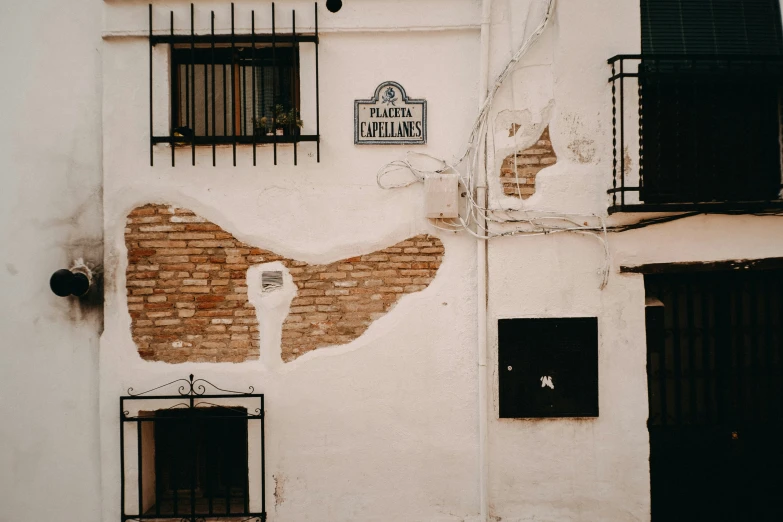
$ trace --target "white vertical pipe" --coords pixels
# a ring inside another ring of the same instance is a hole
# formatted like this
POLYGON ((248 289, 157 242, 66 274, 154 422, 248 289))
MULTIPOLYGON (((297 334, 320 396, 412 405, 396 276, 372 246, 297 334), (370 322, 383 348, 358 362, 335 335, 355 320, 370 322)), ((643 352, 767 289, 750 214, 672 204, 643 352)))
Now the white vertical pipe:
MULTIPOLYGON (((479 444, 480 521, 485 522, 489 521, 489 501, 488 426, 487 329, 487 241, 482 239, 477 239, 477 332, 478 372, 479 444)), ((483 106, 488 93, 491 8, 491 0, 482 0, 479 85, 479 111, 483 106)), ((484 160, 479 162, 479 178, 476 188, 476 200, 482 208, 487 208, 487 184, 486 143, 479 143, 477 153, 481 151, 484 160)), ((482 227, 486 229, 486 220, 481 213, 478 218, 482 227)))

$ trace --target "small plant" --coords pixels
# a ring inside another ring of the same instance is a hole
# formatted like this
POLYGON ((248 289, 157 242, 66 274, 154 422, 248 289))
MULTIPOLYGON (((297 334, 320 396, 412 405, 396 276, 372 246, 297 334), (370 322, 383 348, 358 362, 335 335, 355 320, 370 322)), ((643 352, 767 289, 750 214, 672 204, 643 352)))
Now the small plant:
POLYGON ((255 131, 257 135, 272 134, 271 119, 264 117, 259 118, 253 118, 253 122, 255 131))
POLYGON ((303 127, 303 121, 299 118, 299 113, 294 107, 288 110, 282 105, 278 104, 274 106, 274 117, 268 117, 254 118, 254 127, 257 134, 262 134, 271 135, 275 130, 278 135, 289 134, 294 134, 298 128, 303 127))
POLYGON ((297 110, 293 108, 287 111, 283 106, 278 104, 276 105, 274 110, 275 116, 274 122, 277 129, 284 129, 293 132, 296 126, 300 128, 304 125, 302 121, 299 117, 299 114, 297 110))

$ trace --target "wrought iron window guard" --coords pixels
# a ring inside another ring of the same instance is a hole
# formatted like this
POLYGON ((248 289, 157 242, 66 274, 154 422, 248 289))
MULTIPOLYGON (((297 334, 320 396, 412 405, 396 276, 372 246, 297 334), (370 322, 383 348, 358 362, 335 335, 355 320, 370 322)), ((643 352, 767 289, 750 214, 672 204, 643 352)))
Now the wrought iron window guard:
POLYGON ((252 165, 256 165, 257 145, 270 143, 273 147, 273 161, 277 166, 278 144, 293 144, 293 156, 294 166, 298 161, 297 145, 301 142, 316 142, 316 161, 320 163, 320 113, 318 3, 314 3, 314 34, 296 33, 296 11, 292 10, 292 29, 290 34, 277 33, 274 1, 271 5, 271 34, 256 34, 255 10, 251 11, 251 34, 235 34, 234 3, 231 4, 231 34, 215 34, 215 11, 210 11, 210 32, 206 34, 195 34, 194 4, 190 4, 190 35, 175 34, 174 11, 169 12, 169 34, 153 34, 153 6, 149 3, 149 110, 150 166, 154 165, 155 144, 168 143, 171 149, 171 164, 175 167, 177 146, 191 147, 191 164, 196 165, 196 146, 212 146, 212 164, 216 167, 216 145, 232 145, 233 165, 237 164, 237 145, 252 145, 252 165), (173 49, 189 49, 190 63, 185 62, 185 77, 188 87, 185 104, 188 126, 178 126, 174 115, 181 102, 175 98, 175 66, 172 58, 170 77, 171 85, 171 115, 170 134, 163 136, 154 133, 153 48, 159 44, 168 44, 173 49), (300 134, 297 121, 299 117, 298 88, 299 46, 303 43, 314 43, 315 110, 316 134, 300 134), (261 56, 265 52, 271 57, 271 111, 268 117, 259 114, 269 109, 257 106, 257 94, 264 89, 257 78, 261 56), (290 66, 290 101, 282 114, 278 107, 278 100, 282 92, 278 92, 280 54, 292 50, 293 62, 290 66), (197 64, 203 66, 203 98, 197 101, 195 72, 197 64), (271 120, 272 134, 266 135, 257 129, 257 121, 263 118, 271 120), (230 132, 226 123, 226 109, 228 104, 245 122, 241 124, 233 123, 234 114, 230 115, 230 132), (222 99, 216 99, 216 64, 222 72, 222 99), (232 57, 230 62, 216 61, 215 50, 229 49, 232 57), (287 135, 277 135, 278 117, 295 120, 286 124, 287 135), (202 135, 196 133, 196 113, 203 108, 202 135), (198 63, 195 58, 197 51, 211 55, 209 60, 198 63), (242 61, 241 73, 236 53, 241 50, 249 50, 242 61), (229 74, 232 84, 226 89, 226 66, 230 63, 231 67, 229 74), (252 118, 251 131, 247 132, 248 109, 252 118), (223 119, 222 132, 218 132, 216 122, 223 119), (222 115, 215 114, 218 103, 222 105, 222 115), (251 70, 249 90, 247 84, 247 68, 251 70))
POLYGON ((255 394, 252 386, 244 393, 221 388, 204 379, 197 379, 191 374, 188 379, 178 379, 140 393, 129 387, 127 395, 120 398, 121 521, 169 520, 199 522, 216 519, 250 522, 265 522, 267 518, 265 497, 264 394, 255 394), (215 455, 209 456, 209 450, 198 449, 198 427, 208 423, 221 423, 245 424, 244 438, 245 446, 243 455, 246 460, 250 459, 250 445, 258 443, 260 478, 250 481, 250 464, 241 469, 224 471, 225 467, 215 455), (174 423, 179 424, 186 435, 179 445, 188 458, 188 468, 175 471, 186 478, 186 488, 174 488, 169 500, 162 490, 163 476, 173 474, 171 469, 164 470, 156 450, 159 436, 174 423), (209 471, 232 477, 244 474, 244 480, 237 484, 228 483, 223 485, 224 493, 214 495, 216 478, 209 471), (134 471, 137 477, 136 484, 137 505, 134 513, 125 503, 128 496, 127 477, 133 477, 134 471), (126 448, 126 431, 135 436, 135 462, 129 450, 134 444, 126 448), (258 422, 258 439, 251 441, 249 426, 251 422, 258 422), (156 477, 152 486, 145 480, 145 474, 156 477), (261 507, 260 511, 251 511, 251 502, 261 507), (147 468, 154 460, 154 475, 147 468), (251 488, 261 497, 251 498, 251 488), (242 490, 239 495, 233 494, 236 489, 242 490), (205 458, 199 452, 208 454, 205 458))
POLYGON ((614 56, 608 60, 611 70, 613 166, 612 187, 606 192, 612 197, 608 212, 658 212, 696 210, 706 212, 752 212, 783 208, 781 197, 781 125, 780 102, 783 98, 783 56, 711 55, 663 55, 638 54, 614 56), (629 164, 635 159, 638 166, 638 178, 629 164))

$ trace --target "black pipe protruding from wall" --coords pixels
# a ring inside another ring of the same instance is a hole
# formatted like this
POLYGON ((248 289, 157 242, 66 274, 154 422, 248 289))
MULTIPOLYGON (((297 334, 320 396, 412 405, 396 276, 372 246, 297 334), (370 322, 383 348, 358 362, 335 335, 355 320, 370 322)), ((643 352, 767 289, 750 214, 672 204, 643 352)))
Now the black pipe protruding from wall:
POLYGON ((90 280, 87 275, 80 271, 74 271, 66 269, 60 269, 53 273, 50 279, 50 287, 57 296, 64 297, 73 295, 79 297, 84 295, 90 290, 90 280))

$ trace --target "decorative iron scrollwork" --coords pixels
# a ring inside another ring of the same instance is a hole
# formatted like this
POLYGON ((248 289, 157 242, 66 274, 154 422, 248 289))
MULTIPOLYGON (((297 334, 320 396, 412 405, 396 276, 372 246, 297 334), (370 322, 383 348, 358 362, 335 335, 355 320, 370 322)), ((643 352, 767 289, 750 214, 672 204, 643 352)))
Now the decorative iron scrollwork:
POLYGON ((140 393, 133 393, 133 389, 131 386, 127 391, 129 396, 141 396, 180 383, 185 383, 179 385, 177 389, 180 396, 199 396, 207 394, 207 385, 216 391, 238 395, 250 395, 254 393, 254 386, 249 386, 247 392, 243 392, 224 389, 217 386, 204 378, 194 379, 194 375, 190 374, 188 379, 178 379, 140 393))
POLYGON ((132 521, 156 520, 178 522, 206 522, 212 520, 229 520, 247 522, 265 522, 267 518, 264 487, 265 466, 264 449, 264 394, 255 394, 252 386, 245 392, 224 389, 205 379, 197 379, 191 374, 185 379, 178 379, 140 393, 134 393, 132 388, 119 400, 120 424, 121 507, 123 520, 132 521), (175 495, 170 507, 160 510, 171 498, 157 491, 154 485, 154 500, 145 497, 151 472, 143 456, 159 450, 166 452, 169 446, 179 444, 180 437, 184 438, 184 453, 179 460, 168 462, 165 469, 153 471, 155 477, 180 473, 184 478, 181 485, 190 484, 189 503, 178 503, 175 495), (198 507, 194 504, 197 492, 196 470, 207 469, 206 473, 219 473, 225 466, 248 474, 248 478, 232 484, 232 489, 241 488, 242 494, 226 493, 225 509, 214 509, 212 502, 213 493, 200 492, 200 498, 209 498, 209 502, 198 507), (253 445, 261 450, 261 489, 249 489, 251 468, 247 464, 249 445, 244 454, 230 456, 213 452, 211 458, 209 449, 221 444, 234 444, 237 437, 246 439, 251 444, 250 433, 259 439, 253 445), (139 505, 130 509, 126 501, 129 490, 138 488, 134 494, 139 505), (207 445, 204 433, 224 433, 214 440, 207 445), (132 489, 126 482, 126 477, 136 475, 132 489), (260 504, 260 511, 250 511, 250 502, 260 504), (250 422, 256 422, 258 427, 251 432, 249 428, 250 422), (149 428, 153 440, 142 433, 149 428), (132 454, 126 454, 135 444, 137 450, 132 454), (236 500, 244 499, 241 510, 236 500), (165 430, 170 434, 157 439, 165 430), (134 466, 129 463, 133 460, 138 460, 134 466), (138 412, 132 417, 128 411, 138 412), (129 436, 132 443, 125 443, 129 436), (226 436, 226 430, 234 434, 226 436), (132 402, 136 407, 127 407, 132 402))

